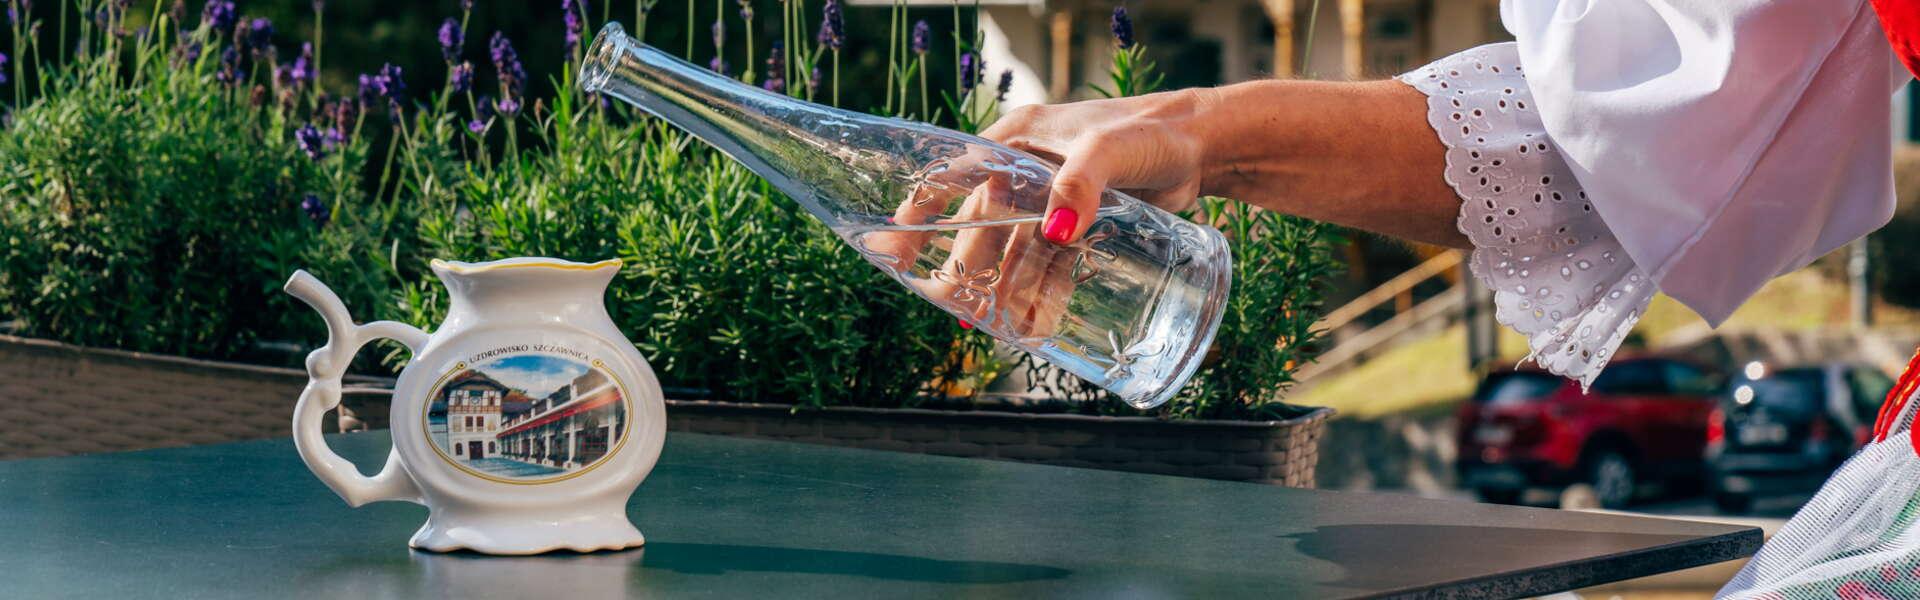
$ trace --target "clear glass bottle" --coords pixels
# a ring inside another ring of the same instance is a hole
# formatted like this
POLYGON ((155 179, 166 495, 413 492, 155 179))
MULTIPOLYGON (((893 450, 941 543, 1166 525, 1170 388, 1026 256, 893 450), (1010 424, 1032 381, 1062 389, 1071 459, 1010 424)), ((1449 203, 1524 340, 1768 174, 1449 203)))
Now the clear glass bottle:
POLYGON ((917 122, 856 113, 802 101, 747 85, 633 40, 616 24, 607 24, 590 47, 579 81, 583 89, 629 102, 692 133, 757 173, 822 221, 874 265, 927 300, 973 326, 1110 391, 1137 408, 1156 407, 1175 395, 1200 365, 1220 321, 1230 285, 1231 257, 1221 233, 1109 190, 1082 241, 1056 246, 1039 235, 1054 166, 1030 155, 978 137, 917 122))

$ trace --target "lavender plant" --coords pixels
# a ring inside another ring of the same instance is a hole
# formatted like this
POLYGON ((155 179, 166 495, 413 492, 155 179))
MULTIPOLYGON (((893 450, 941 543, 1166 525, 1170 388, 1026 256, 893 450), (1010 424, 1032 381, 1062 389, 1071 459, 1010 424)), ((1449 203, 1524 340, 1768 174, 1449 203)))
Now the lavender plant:
MULTIPOLYGON (((92 345, 214 357, 259 359, 263 343, 320 339, 317 325, 290 306, 275 286, 293 268, 313 269, 367 316, 432 326, 445 312, 445 296, 424 265, 432 256, 479 260, 521 255, 624 259, 629 267, 610 289, 609 309, 670 386, 703 389, 727 398, 804 404, 912 405, 931 395, 975 392, 1011 365, 994 361, 990 337, 969 331, 888 281, 758 178, 666 124, 573 90, 583 35, 600 21, 584 0, 559 0, 562 18, 549 34, 565 42, 557 56, 525 55, 506 33, 474 31, 472 2, 422 28, 439 68, 388 64, 330 90, 322 76, 324 3, 313 2, 312 39, 290 39, 290 28, 242 11, 231 0, 207 0, 194 15, 179 1, 132 20, 126 3, 94 2, 60 6, 79 42, 44 54, 28 0, 0 0, 8 10, 8 44, 0 46, 0 96, 15 98, 0 119, 0 318, 17 332, 92 345), (560 75, 542 82, 529 77, 528 63, 560 75)), ((1313 305, 1285 290, 1308 289, 1326 244, 1320 230, 1211 202, 1202 217, 1227 225, 1236 240, 1269 240, 1266 254, 1236 245, 1236 256, 1267 257, 1242 274, 1229 324, 1247 334, 1222 333, 1221 351, 1251 351, 1260 335, 1287 340, 1296 353, 1243 359, 1269 375, 1242 375, 1239 359, 1212 362, 1168 415, 1227 415, 1218 398, 1244 398, 1272 387, 1307 339, 1313 305), (1251 328, 1282 309, 1289 331, 1251 328), (1248 286, 1271 273, 1281 273, 1283 286, 1248 286)), ((990 80, 977 27, 967 27, 955 2, 952 53, 936 47, 933 28, 896 2, 890 11, 879 111, 978 130, 991 122, 1013 81, 1009 70, 990 80), (934 60, 960 74, 951 87, 928 85, 934 60)), ((840 102, 841 54, 855 50, 840 0, 779 0, 781 35, 759 52, 753 0, 717 1, 711 33, 716 70, 794 97, 840 102), (740 18, 744 54, 729 54, 726 19, 740 18), (728 57, 745 57, 735 73, 728 57)), ((654 0, 634 3, 639 36, 654 0)), ((1127 93, 1152 89, 1158 79, 1140 79, 1127 93)), ((688 0, 690 34, 700 4, 688 0)))

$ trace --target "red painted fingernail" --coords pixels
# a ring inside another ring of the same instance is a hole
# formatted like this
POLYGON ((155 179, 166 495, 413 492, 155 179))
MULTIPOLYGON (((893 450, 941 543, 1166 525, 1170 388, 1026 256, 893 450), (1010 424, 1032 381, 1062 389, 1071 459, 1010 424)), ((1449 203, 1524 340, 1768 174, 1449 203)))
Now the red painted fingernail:
POLYGON ((974 327, 968 322, 964 320, 957 320, 959 326, 963 329, 970 330, 974 327))
POLYGON ((1074 210, 1069 208, 1060 208, 1053 211, 1047 218, 1043 227, 1043 236, 1050 241, 1059 244, 1067 244, 1077 226, 1078 216, 1074 210))

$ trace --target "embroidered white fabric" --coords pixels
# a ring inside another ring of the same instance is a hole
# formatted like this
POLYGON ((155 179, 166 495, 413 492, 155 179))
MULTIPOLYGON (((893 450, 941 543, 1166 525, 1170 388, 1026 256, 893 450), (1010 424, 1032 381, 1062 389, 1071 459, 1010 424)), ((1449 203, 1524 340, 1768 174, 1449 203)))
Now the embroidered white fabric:
POLYGON ((1429 122, 1447 149, 1446 179, 1463 201, 1458 226, 1474 246, 1469 259, 1472 274, 1495 292, 1496 319, 1529 339, 1530 358, 1546 370, 1590 385, 1641 316, 1656 290, 1654 284, 1629 256, 1595 210, 1545 132, 1529 92, 1514 43, 1497 43, 1473 48, 1435 62, 1397 78, 1429 96, 1429 122))

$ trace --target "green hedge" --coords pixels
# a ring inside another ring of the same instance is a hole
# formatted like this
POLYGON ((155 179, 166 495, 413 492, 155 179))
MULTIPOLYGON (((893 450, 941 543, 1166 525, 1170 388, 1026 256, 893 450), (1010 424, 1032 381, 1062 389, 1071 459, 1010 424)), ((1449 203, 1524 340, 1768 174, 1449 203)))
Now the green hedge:
MULTIPOLYGON (((476 261, 533 254, 588 261, 617 256, 629 265, 609 290, 608 309, 669 385, 705 389, 722 398, 803 404, 913 405, 931 394, 980 388, 984 379, 1012 367, 991 360, 991 342, 891 282, 765 182, 667 125, 573 93, 563 74, 544 96, 494 76, 485 36, 469 31, 464 55, 483 74, 462 90, 441 73, 411 73, 413 96, 399 94, 376 72, 361 90, 323 90, 285 71, 299 57, 297 40, 270 35, 271 46, 250 45, 247 29, 222 30, 191 14, 184 32, 167 12, 157 12, 148 35, 116 35, 132 17, 109 12, 106 31, 81 25, 86 53, 67 63, 36 60, 27 77, 0 90, 25 97, 0 128, 0 319, 22 334, 82 344, 214 358, 257 360, 262 343, 313 344, 325 337, 319 319, 277 291, 289 272, 305 267, 339 292, 361 320, 395 319, 430 328, 444 313, 445 293, 426 267, 431 257, 476 261), (483 94, 515 97, 524 109, 516 115, 492 114, 483 94)), ((1333 264, 1325 226, 1208 200, 1205 216, 1228 231, 1237 257, 1235 295, 1211 360, 1188 389, 1161 413, 1177 417, 1260 418, 1277 415, 1271 402, 1313 342, 1319 283, 1333 264)), ((405 358, 397 352, 365 361, 368 369, 391 368, 405 358)), ((1112 402, 1088 405, 1103 412, 1126 411, 1112 402)))

